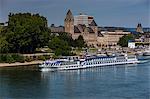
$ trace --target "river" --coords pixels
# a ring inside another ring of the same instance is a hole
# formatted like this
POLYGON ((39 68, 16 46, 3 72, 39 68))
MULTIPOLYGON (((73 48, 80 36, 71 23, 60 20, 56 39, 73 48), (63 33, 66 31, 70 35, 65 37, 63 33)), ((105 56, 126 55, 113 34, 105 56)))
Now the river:
POLYGON ((0 68, 0 99, 150 99, 150 58, 149 61, 144 63, 138 64, 133 64, 123 65, 104 67, 100 67, 87 69, 77 70, 64 71, 50 72, 39 72, 37 68, 37 66, 17 67, 6 67, 0 68))

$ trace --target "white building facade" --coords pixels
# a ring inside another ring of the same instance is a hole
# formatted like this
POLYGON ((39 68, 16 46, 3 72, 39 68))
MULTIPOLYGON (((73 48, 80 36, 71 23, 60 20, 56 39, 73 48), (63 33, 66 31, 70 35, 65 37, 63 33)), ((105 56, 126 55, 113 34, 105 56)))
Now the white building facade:
POLYGON ((135 42, 128 42, 128 46, 129 48, 133 48, 133 50, 136 46, 135 47, 135 42))

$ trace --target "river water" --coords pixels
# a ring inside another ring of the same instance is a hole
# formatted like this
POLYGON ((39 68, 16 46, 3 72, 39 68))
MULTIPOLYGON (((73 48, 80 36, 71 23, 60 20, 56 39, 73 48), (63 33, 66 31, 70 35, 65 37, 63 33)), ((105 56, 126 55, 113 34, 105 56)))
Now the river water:
POLYGON ((76 70, 65 71, 51 72, 39 72, 36 67, 37 66, 19 67, 10 67, 0 68, 0 99, 150 99, 150 58, 149 61, 144 63, 138 64, 120 65, 116 66, 102 67, 88 69, 76 70))

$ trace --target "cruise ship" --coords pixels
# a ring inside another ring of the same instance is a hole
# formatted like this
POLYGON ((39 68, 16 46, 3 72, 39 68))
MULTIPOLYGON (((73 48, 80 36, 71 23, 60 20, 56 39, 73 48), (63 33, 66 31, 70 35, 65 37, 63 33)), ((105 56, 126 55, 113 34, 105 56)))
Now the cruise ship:
POLYGON ((150 56, 150 45, 149 48, 148 48, 143 52, 143 56, 150 56))
POLYGON ((80 69, 90 68, 104 66, 118 65, 125 64, 130 64, 139 63, 139 62, 135 55, 130 55, 124 54, 126 55, 112 56, 96 56, 96 55, 84 58, 85 59, 78 59, 74 60, 66 59, 62 59, 52 60, 54 61, 48 60, 44 61, 40 66, 39 64, 40 71, 50 71, 65 70, 80 69))

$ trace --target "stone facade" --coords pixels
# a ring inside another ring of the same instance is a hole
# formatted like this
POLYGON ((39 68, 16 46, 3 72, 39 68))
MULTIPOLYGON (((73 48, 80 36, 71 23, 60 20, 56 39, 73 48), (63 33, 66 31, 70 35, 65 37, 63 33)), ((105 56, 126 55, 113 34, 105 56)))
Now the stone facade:
POLYGON ((145 32, 143 36, 140 38, 143 38, 143 42, 148 43, 150 44, 150 32, 145 32))
POLYGON ((64 26, 56 26, 53 24, 49 27, 51 31, 51 33, 61 33, 65 32, 64 26))
POLYGON ((85 41, 88 45, 96 45, 97 43, 97 39, 98 27, 96 23, 93 18, 93 17, 86 15, 81 14, 79 15, 74 17, 71 11, 69 10, 66 15, 66 17, 64 21, 65 31, 66 32, 71 33, 71 34, 73 38, 73 39, 77 39, 79 35, 82 35, 85 41))
POLYGON ((116 46, 120 38, 125 35, 130 34, 130 32, 126 32, 121 30, 116 30, 114 31, 103 31, 101 32, 101 36, 98 36, 97 40, 98 42, 98 46, 102 47, 115 46, 116 46))
POLYGON ((70 33, 73 35, 74 33, 74 18, 71 11, 69 9, 68 12, 67 12, 65 20, 64 19, 65 32, 70 33))
POLYGON ((94 16, 89 16, 84 14, 80 14, 80 15, 74 17, 71 11, 69 9, 66 15, 66 17, 64 21, 65 32, 66 32, 71 34, 73 39, 77 39, 79 35, 82 35, 84 39, 87 44, 87 45, 96 47, 100 46, 99 47, 109 46, 111 45, 116 46, 119 40, 119 38, 125 35, 131 33, 129 32, 125 32, 127 31, 120 30, 116 28, 112 31, 112 27, 109 31, 109 29, 107 29, 104 31, 103 31, 99 28, 98 27, 93 17, 94 16))

